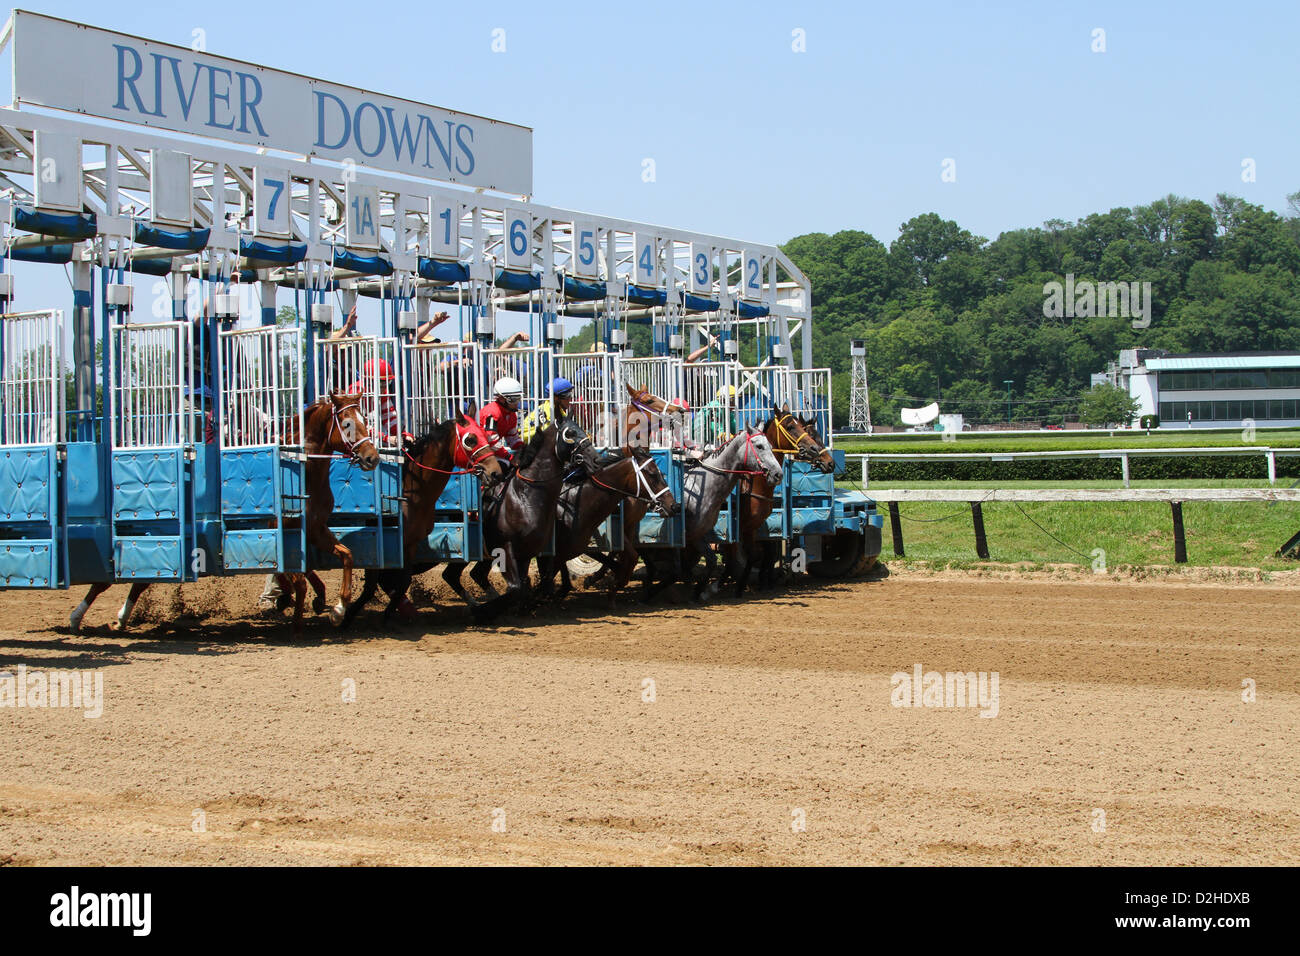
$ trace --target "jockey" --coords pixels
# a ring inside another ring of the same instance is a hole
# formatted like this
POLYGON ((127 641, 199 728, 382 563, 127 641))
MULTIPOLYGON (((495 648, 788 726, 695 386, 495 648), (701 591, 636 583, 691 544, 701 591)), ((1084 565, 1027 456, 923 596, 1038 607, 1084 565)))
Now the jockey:
POLYGON ((524 446, 517 426, 518 412, 522 398, 522 386, 515 378, 502 377, 493 385, 494 400, 484 406, 479 415, 479 422, 486 434, 497 457, 507 461, 524 446))
POLYGON ((718 389, 714 399, 701 408, 694 417, 693 428, 693 437, 696 443, 707 448, 714 446, 738 432, 738 424, 736 412, 737 388, 733 385, 727 385, 718 389))
MULTIPOLYGON (((394 374, 391 366, 386 360, 380 359, 377 366, 378 374, 378 423, 381 443, 393 444, 397 436, 398 417, 395 397, 394 374)), ((371 359, 364 363, 362 376, 344 391, 356 395, 368 394, 370 383, 374 381, 376 373, 375 360, 371 359)), ((369 406, 369 400, 364 403, 369 406)))
POLYGON ((550 388, 550 398, 541 404, 526 416, 521 426, 520 434, 524 442, 529 441, 536 432, 543 430, 550 424, 562 421, 567 417, 575 386, 566 378, 558 377, 552 381, 550 388))

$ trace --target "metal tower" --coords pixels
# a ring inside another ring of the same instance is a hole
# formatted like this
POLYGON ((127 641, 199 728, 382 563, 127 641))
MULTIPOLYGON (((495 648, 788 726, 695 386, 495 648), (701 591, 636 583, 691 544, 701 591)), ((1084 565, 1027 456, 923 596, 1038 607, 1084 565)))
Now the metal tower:
POLYGON ((871 434, 871 427, 865 341, 856 339, 851 341, 852 372, 850 396, 849 430, 871 434))

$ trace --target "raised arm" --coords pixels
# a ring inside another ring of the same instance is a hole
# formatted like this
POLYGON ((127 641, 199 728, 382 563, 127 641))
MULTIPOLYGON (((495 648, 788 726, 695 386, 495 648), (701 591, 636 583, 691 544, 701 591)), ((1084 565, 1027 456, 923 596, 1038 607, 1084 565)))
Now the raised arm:
POLYGON ((355 303, 350 311, 348 316, 343 325, 329 336, 329 340, 339 340, 355 334, 355 328, 357 317, 355 303))

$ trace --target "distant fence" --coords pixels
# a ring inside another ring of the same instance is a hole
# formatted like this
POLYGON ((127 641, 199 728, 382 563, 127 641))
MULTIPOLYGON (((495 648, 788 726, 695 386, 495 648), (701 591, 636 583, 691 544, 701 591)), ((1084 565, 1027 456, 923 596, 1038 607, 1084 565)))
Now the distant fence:
POLYGON ((857 460, 860 464, 863 487, 869 487, 869 469, 871 461, 947 462, 969 460, 995 462, 1059 459, 1120 459, 1123 487, 1130 488, 1130 458, 1198 456, 1217 457, 1265 456, 1269 485, 1277 483, 1277 457, 1300 457, 1300 448, 1276 448, 1265 446, 1237 446, 1233 447, 1192 447, 1133 449, 1108 449, 1008 452, 898 453, 846 453, 846 462, 857 460))

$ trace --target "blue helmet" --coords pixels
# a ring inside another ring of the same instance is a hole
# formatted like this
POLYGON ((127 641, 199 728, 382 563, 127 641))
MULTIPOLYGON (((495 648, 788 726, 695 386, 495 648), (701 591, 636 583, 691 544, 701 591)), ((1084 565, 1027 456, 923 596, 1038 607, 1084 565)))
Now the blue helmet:
POLYGON ((575 386, 568 379, 561 377, 557 377, 551 382, 550 393, 552 397, 563 397, 573 392, 575 386))

